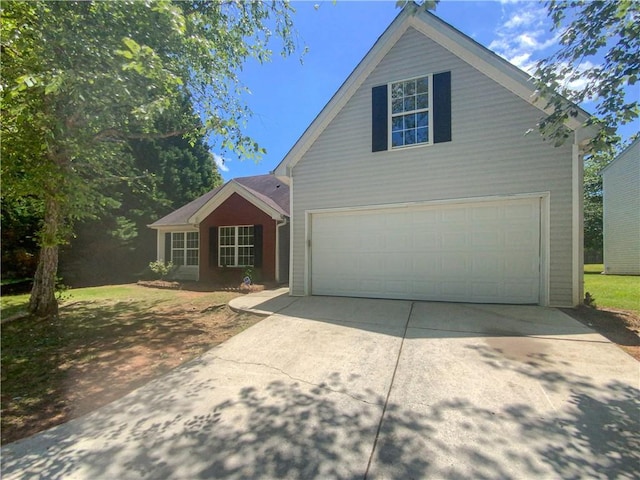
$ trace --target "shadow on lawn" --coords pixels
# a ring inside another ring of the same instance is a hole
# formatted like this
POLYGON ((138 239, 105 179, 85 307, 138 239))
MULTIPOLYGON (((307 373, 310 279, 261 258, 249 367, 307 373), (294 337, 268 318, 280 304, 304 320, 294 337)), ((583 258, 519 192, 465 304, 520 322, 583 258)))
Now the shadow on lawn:
POLYGON ((174 308, 169 313, 152 309, 154 304, 122 301, 99 306, 89 302, 79 302, 65 307, 59 319, 37 319, 29 317, 2 325, 2 443, 21 438, 88 412, 121 396, 124 392, 114 387, 124 368, 147 368, 150 374, 142 375, 134 382, 125 385, 125 392, 146 383, 154 372, 169 370, 176 365, 163 366, 167 352, 177 350, 184 339, 191 339, 190 348, 201 349, 211 345, 211 339, 203 335, 199 342, 192 339, 203 332, 193 320, 194 312, 189 306, 174 308), (142 349, 146 355, 139 355, 142 349), (155 361, 150 365, 149 358, 155 361))
POLYGON ((411 405, 389 402, 376 449, 368 465, 385 398, 369 391, 357 396, 349 392, 349 378, 336 371, 320 386, 286 376, 257 386, 241 386, 230 380, 257 365, 229 364, 209 353, 100 411, 3 449, 2 460, 4 478, 215 478, 236 479, 259 478, 471 478, 499 479, 518 478, 634 478, 640 457, 640 431, 638 390, 615 380, 602 386, 588 378, 559 371, 551 359, 533 353, 523 362, 506 363, 499 349, 479 345, 470 347, 470 352, 493 367, 511 369, 515 380, 519 376, 533 378, 549 390, 562 388, 570 391, 568 404, 552 415, 542 415, 525 404, 508 404, 497 410, 462 398, 452 398, 427 405, 411 405))

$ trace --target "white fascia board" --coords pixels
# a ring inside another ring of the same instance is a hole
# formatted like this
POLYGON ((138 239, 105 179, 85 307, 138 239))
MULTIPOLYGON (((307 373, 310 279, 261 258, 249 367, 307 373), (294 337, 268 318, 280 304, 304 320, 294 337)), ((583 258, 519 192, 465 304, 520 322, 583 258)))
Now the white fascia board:
POLYGON ((270 216, 275 220, 281 220, 283 215, 272 207, 254 195, 242 185, 233 180, 224 185, 219 192, 206 203, 193 215, 189 218, 189 222, 198 225, 234 193, 238 194, 247 201, 270 216))
POLYGON ((411 17, 411 9, 405 9, 400 13, 365 56, 321 111, 283 159, 274 170, 274 174, 278 177, 290 177, 292 169, 329 124, 336 116, 379 63, 405 32, 409 26, 407 19, 411 17))
POLYGON ((171 225, 164 225, 154 226, 148 225, 148 227, 156 230, 159 232, 163 232, 167 233, 172 232, 183 232, 187 231, 194 232, 198 232, 199 228, 198 224, 175 224, 171 225))

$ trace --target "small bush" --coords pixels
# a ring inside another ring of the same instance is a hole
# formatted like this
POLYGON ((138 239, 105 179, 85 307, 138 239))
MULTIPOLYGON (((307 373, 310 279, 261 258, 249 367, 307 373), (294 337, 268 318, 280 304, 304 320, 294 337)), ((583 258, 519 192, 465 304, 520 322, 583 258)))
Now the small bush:
POLYGON ((243 272, 243 276, 242 281, 244 284, 247 278, 249 279, 248 285, 249 284, 255 283, 255 272, 253 268, 251 267, 246 267, 244 271, 243 272))
POLYGON ((163 261, 159 260, 157 261, 149 263, 149 270, 154 273, 157 279, 163 280, 172 273, 175 268, 174 264, 171 261, 165 264, 163 261))
POLYGON ((584 304, 587 306, 594 308, 598 307, 597 306, 595 301, 595 297, 594 297, 588 292, 585 293, 584 304))

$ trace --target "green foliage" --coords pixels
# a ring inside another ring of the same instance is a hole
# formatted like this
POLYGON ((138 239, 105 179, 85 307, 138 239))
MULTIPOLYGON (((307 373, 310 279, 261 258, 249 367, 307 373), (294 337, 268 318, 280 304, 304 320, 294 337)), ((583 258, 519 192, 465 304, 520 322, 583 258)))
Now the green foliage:
MULTIPOLYGON (((135 139, 127 142, 125 154, 131 155, 136 174, 128 177, 110 188, 109 195, 114 201, 111 207, 104 210, 97 218, 84 220, 76 225, 74 238, 60 250, 60 274, 72 285, 77 286, 129 281, 144 270, 150 260, 155 259, 155 231, 151 231, 147 225, 222 183, 222 179, 202 136, 194 142, 180 136, 155 139, 135 139)), ((167 113, 158 122, 160 128, 169 129, 176 123, 167 113)), ((185 98, 184 109, 191 109, 190 104, 185 98)))
POLYGON ((242 132, 250 111, 242 99, 246 91, 236 76, 247 59, 254 58, 261 62, 269 60, 274 36, 281 39, 281 54, 289 55, 296 49, 291 18, 293 10, 286 2, 234 2, 166 1, 146 2, 131 1, 89 2, 6 1, 1 6, 2 65, 0 84, 2 100, 2 158, 3 200, 15 204, 25 197, 42 206, 43 223, 37 239, 42 250, 32 298, 38 298, 43 290, 50 291, 56 275, 57 247, 69 240, 77 220, 93 219, 123 206, 123 183, 132 191, 148 189, 153 193, 152 171, 139 170, 128 149, 130 142, 185 137, 194 145, 206 134, 224 148, 243 152, 247 157, 258 156, 264 151, 242 132), (161 123, 163 118, 170 118, 170 125, 161 123))
POLYGON ((256 279, 256 273, 253 267, 246 267, 243 272, 243 276, 242 278, 243 280, 248 277, 250 281, 250 283, 255 283, 256 279))
POLYGON ((2 246, 1 269, 3 279, 16 279, 32 277, 36 267, 38 245, 35 235, 40 226, 42 215, 42 205, 28 197, 24 197, 10 201, 3 197, 1 207, 1 217, 0 242, 2 246))
POLYGON ((150 262, 148 266, 151 271, 160 279, 164 279, 173 272, 175 268, 174 264, 170 261, 165 264, 164 261, 158 260, 159 261, 150 262))
POLYGON ((609 161, 606 157, 598 156, 592 156, 584 160, 584 250, 591 251, 602 252, 603 244, 603 210, 602 179, 600 172, 606 165, 609 161))
POLYGON ((420 0, 416 1, 412 0, 396 0, 396 8, 406 8, 409 4, 413 8, 421 8, 425 10, 435 10, 440 0, 420 0))
POLYGON ((617 133, 618 126, 635 121, 638 117, 640 110, 637 88, 628 93, 627 89, 636 85, 640 71, 640 4, 635 0, 608 0, 602 1, 580 0, 549 0, 546 5, 559 37, 560 49, 553 55, 539 62, 536 74, 538 89, 554 112, 541 121, 540 129, 544 136, 560 144, 570 135, 563 122, 579 114, 576 105, 592 99, 596 104, 595 114, 586 122, 600 128, 598 136, 594 141, 595 150, 612 153, 620 139, 617 133), (585 82, 580 89, 571 88, 571 82, 585 82))

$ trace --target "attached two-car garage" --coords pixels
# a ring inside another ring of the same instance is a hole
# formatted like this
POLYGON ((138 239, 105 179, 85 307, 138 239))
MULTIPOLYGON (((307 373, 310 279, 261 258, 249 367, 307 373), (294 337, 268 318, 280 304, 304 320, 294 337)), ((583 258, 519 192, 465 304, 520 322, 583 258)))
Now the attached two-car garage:
POLYGON ((309 215, 310 249, 310 292, 315 295, 328 295, 483 303, 541 304, 541 197, 525 197, 508 199, 397 206, 314 212, 309 215))

